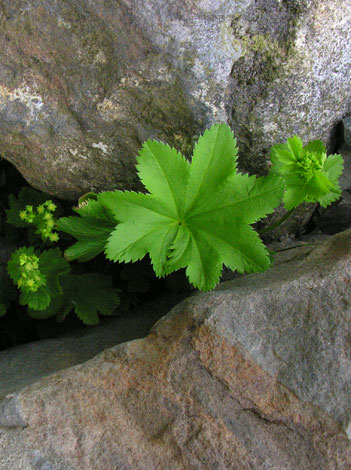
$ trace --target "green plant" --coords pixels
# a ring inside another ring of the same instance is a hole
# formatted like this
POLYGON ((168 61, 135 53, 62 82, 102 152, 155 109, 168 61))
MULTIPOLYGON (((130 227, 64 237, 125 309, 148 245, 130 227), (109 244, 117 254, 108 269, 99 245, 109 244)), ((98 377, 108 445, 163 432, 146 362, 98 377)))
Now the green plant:
MULTIPOLYGON (((111 260, 128 262, 142 259, 148 252, 157 276, 163 276, 184 267, 189 280, 194 286, 204 290, 212 289, 219 279, 223 263, 240 272, 263 271, 269 267, 270 260, 268 251, 250 225, 274 210, 281 198, 283 189, 278 177, 258 178, 238 173, 236 169, 237 151, 236 144, 230 129, 224 125, 215 125, 200 138, 195 148, 191 164, 175 150, 160 142, 149 141, 144 144, 137 160, 138 175, 150 194, 117 191, 98 194, 96 201, 86 202, 88 207, 103 207, 117 224, 104 244, 106 256, 111 260)), ((59 228, 73 234, 81 220, 60 219, 59 228)), ((76 244, 67 254, 70 259, 80 257, 81 244, 76 244)), ((89 230, 90 238, 95 235, 89 230)), ((80 215, 85 216, 80 208, 80 215)))
MULTIPOLYGON (((113 315, 115 310, 119 303, 119 297, 116 291, 112 286, 112 279, 108 276, 96 273, 88 273, 80 274, 72 273, 70 264, 65 260, 59 248, 42 249, 45 245, 58 242, 59 238, 56 228, 57 224, 54 214, 57 207, 51 200, 44 200, 45 196, 29 188, 23 188, 20 192, 18 198, 10 194, 9 201, 10 208, 6 211, 7 223, 15 227, 26 230, 33 245, 20 247, 13 252, 7 264, 7 272, 19 292, 18 303, 28 307, 28 312, 31 317, 39 319, 48 318, 54 316, 61 322, 72 309, 84 323, 92 325, 98 323, 99 319, 98 313, 105 315, 113 315)), ((9 301, 4 290, 0 290, 0 315, 4 315, 9 305, 9 301)))
POLYGON ((81 217, 72 216, 58 219, 58 228, 62 231, 67 233, 79 240, 73 246, 68 248, 65 252, 66 259, 70 261, 77 259, 82 262, 88 261, 104 251, 105 246, 111 233, 115 229, 116 222, 112 214, 102 203, 94 193, 88 193, 79 200, 79 206, 72 209, 81 217))
POLYGON ((338 180, 342 173, 343 167, 343 161, 342 156, 336 154, 327 156, 326 149, 322 142, 318 140, 311 141, 304 147, 302 140, 297 136, 293 136, 292 138, 288 138, 286 143, 274 145, 271 150, 271 160, 272 162, 271 173, 280 176, 284 179, 286 190, 283 197, 284 207, 289 211, 295 208, 303 202, 318 202, 323 208, 340 198, 341 190, 338 180))
MULTIPOLYGON (((8 198, 9 209, 6 210, 6 221, 8 225, 17 229, 25 229, 27 238, 34 244, 41 245, 46 241, 53 242, 58 241, 58 234, 56 239, 50 240, 49 236, 45 235, 45 229, 48 230, 47 235, 55 233, 55 228, 54 211, 58 217, 62 212, 62 208, 48 199, 46 195, 27 186, 22 187, 17 196, 10 194, 8 198)), ((14 234, 10 233, 11 239, 14 234)))
POLYGON ((21 305, 26 305, 34 310, 44 310, 50 305, 51 298, 60 294, 60 286, 59 277, 71 270, 68 262, 64 260, 59 249, 46 250, 42 252, 34 251, 34 247, 22 247, 14 251, 7 265, 7 271, 14 283, 18 288, 20 292, 19 301, 21 305))
POLYGON ((113 261, 126 262, 139 260, 149 253, 155 273, 160 277, 185 267, 190 284, 202 290, 211 290, 218 282, 223 264, 239 272, 254 272, 267 270, 271 263, 271 255, 251 225, 273 211, 283 200, 288 210, 305 201, 312 201, 327 205, 341 194, 337 181, 342 168, 342 158, 338 155, 326 157, 324 145, 318 141, 313 141, 305 147, 296 135, 286 143, 272 148, 272 169, 268 176, 259 178, 239 173, 236 168, 237 152, 236 142, 229 127, 224 124, 215 124, 200 137, 195 147, 191 164, 172 147, 157 141, 146 141, 137 158, 138 174, 148 193, 144 194, 126 191, 116 191, 90 195, 75 209, 80 217, 61 218, 58 222, 58 228, 76 237, 78 241, 65 252, 66 258, 85 260, 104 250, 107 257, 113 261))

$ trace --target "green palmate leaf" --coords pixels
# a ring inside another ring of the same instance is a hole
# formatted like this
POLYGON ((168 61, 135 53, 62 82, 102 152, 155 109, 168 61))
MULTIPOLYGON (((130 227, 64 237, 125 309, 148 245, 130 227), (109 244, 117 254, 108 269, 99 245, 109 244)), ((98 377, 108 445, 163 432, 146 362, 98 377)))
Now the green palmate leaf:
POLYGON ((94 195, 96 199, 81 199, 81 205, 74 209, 81 217, 67 217, 59 219, 57 225, 59 230, 66 232, 75 237, 78 241, 64 252, 67 260, 71 261, 77 259, 80 261, 87 261, 93 258, 103 251, 109 237, 115 226, 115 221, 111 216, 107 209, 101 203, 98 195, 94 195))
POLYGON ((297 161, 299 158, 299 156, 303 148, 303 143, 301 139, 297 136, 293 136, 293 137, 288 139, 287 142, 287 146, 290 152, 295 158, 297 161))
MULTIPOLYGON (((238 150, 236 146, 236 142, 230 129, 227 125, 214 125, 210 130, 206 130, 204 134, 199 139, 195 147, 192 161, 190 169, 190 179, 189 183, 186 187, 186 211, 190 208, 204 197, 214 193, 227 179, 236 169, 237 158, 238 150)), ((142 173, 140 177, 143 182, 142 173)))
POLYGON ((301 147, 300 151, 301 151, 303 147, 305 151, 314 152, 318 154, 322 154, 322 155, 326 153, 326 149, 322 141, 318 140, 313 140, 315 141, 310 141, 304 148, 301 140, 301 147))
POLYGON ((134 262, 142 258, 149 252, 152 260, 155 272, 159 277, 163 275, 164 266, 170 244, 175 238, 179 225, 175 214, 167 215, 170 211, 156 199, 147 195, 130 192, 123 192, 117 191, 113 193, 102 193, 101 198, 104 202, 112 207, 118 207, 120 221, 125 221, 124 225, 120 223, 112 233, 107 244, 106 252, 111 260, 129 262, 134 262), (114 252, 109 256, 109 247, 117 244, 120 248, 118 255, 114 252))
POLYGON ((270 264, 269 253, 257 235, 249 225, 270 213, 279 205, 283 190, 280 178, 273 176, 266 178, 256 178, 236 173, 237 148, 229 127, 223 124, 212 126, 199 140, 195 148, 192 164, 188 163, 179 153, 162 143, 153 141, 145 143, 137 159, 139 176, 151 194, 142 194, 118 191, 99 194, 99 200, 104 207, 108 208, 119 223, 109 238, 105 252, 107 257, 115 261, 137 261, 149 253, 156 275, 162 276, 185 266, 190 283, 203 290, 210 290, 218 282, 223 264, 240 272, 264 271, 270 264))
POLYGON ((42 310, 48 307, 50 303, 51 298, 49 293, 45 286, 40 288, 34 292, 21 290, 19 300, 20 305, 28 305, 29 308, 36 310, 42 310))
POLYGON ((35 318, 48 318, 54 316, 58 316, 61 320, 73 309, 78 316, 86 325, 93 325, 99 323, 99 318, 98 314, 109 316, 113 315, 120 301, 117 292, 112 286, 112 281, 110 277, 98 274, 87 274, 79 275, 69 274, 62 277, 61 281, 62 289, 62 294, 52 300, 49 306, 44 310, 39 312, 30 310, 30 314, 35 318))
POLYGON ((39 266, 40 271, 45 275, 46 281, 45 288, 48 293, 51 297, 55 297, 61 294, 60 277, 63 275, 68 273, 71 269, 69 264, 62 256, 61 251, 57 248, 51 249, 45 251, 40 255, 39 266))
POLYGON ((322 207, 326 207, 333 202, 339 199, 341 193, 341 189, 339 185, 339 179, 343 171, 343 160, 341 155, 336 154, 328 156, 325 162, 323 168, 324 173, 326 174, 332 185, 331 191, 327 194, 321 197, 318 202, 320 203, 322 207))
POLYGON ((72 295, 72 302, 74 305, 74 310, 78 317, 86 324, 90 325, 97 324, 99 321, 98 313, 105 316, 109 316, 113 315, 115 310, 120 303, 118 294, 116 292, 112 287, 112 282, 110 277, 94 273, 95 274, 85 274, 75 277, 74 281, 75 287, 74 295, 72 295))
POLYGON ((341 155, 335 155, 327 156, 325 147, 321 141, 317 140, 309 142, 305 147, 299 137, 295 136, 288 139, 286 144, 279 144, 272 147, 271 152, 271 159, 272 163, 271 174, 282 176, 285 179, 286 189, 283 200, 286 209, 290 210, 296 207, 303 202, 318 202, 324 207, 336 200, 340 197, 341 191, 338 181, 343 169, 343 160, 341 155))
POLYGON ((184 202, 184 186, 183 182, 189 178, 189 162, 179 153, 174 149, 165 144, 155 141, 147 141, 143 146, 137 158, 137 169, 140 177, 141 177, 146 188, 150 193, 163 195, 162 202, 167 204, 167 212, 172 212, 175 216, 184 202), (174 180, 169 178, 172 173, 176 173, 180 176, 174 180))

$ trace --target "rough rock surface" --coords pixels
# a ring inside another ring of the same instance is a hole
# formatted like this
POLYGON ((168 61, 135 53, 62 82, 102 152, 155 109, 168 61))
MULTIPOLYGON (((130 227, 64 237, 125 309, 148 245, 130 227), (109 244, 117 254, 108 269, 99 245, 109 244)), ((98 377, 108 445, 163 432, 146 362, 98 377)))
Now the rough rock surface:
POLYGON ((229 470, 349 470, 351 463, 351 321, 351 231, 333 237, 307 255, 294 257, 263 274, 255 274, 221 284, 214 292, 192 296, 176 306, 168 315, 160 320, 146 338, 132 341, 111 348, 84 364, 56 373, 5 398, 0 405, 0 470, 24 470, 39 469, 68 470, 118 469, 129 470, 207 470, 212 469, 229 470))
POLYGON ((105 349, 117 344, 146 336, 150 329, 158 319, 164 315, 186 295, 185 294, 164 294, 129 311, 127 315, 105 319, 98 325, 93 327, 83 326, 77 330, 52 338, 28 343, 0 351, 0 399, 8 394, 20 389, 52 373, 87 361, 105 349))
POLYGON ((194 139, 215 120, 229 122, 238 138, 242 168, 263 172, 267 165, 266 153, 272 144, 298 132, 304 140, 321 138, 328 143, 332 128, 350 109, 349 79, 351 66, 350 49, 344 46, 351 34, 351 12, 349 0, 174 0, 165 2, 158 0, 66 0, 2 0, 0 6, 0 153, 15 165, 33 186, 60 197, 76 198, 86 191, 138 187, 134 165, 136 154, 142 142, 149 138, 161 139, 189 154, 194 139))

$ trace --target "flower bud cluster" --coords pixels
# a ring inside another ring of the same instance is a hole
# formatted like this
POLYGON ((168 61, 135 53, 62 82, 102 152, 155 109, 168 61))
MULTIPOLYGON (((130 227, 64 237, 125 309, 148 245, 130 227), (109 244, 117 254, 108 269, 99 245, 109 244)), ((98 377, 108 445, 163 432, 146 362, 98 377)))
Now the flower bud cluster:
POLYGON ((36 233, 40 234, 43 240, 48 240, 52 242, 57 242, 59 239, 59 234, 55 231, 56 223, 53 214, 57 207, 51 200, 47 200, 42 204, 40 206, 39 204, 35 210, 32 205, 27 205, 25 210, 20 211, 19 216, 22 220, 28 223, 34 224, 37 228, 36 233))
POLYGON ((298 161, 298 164, 303 170, 299 175, 306 183, 310 181, 315 175, 317 171, 322 169, 323 165, 326 155, 315 152, 307 151, 303 151, 298 161))
POLYGON ((20 275, 17 281, 17 286, 21 289, 32 292, 36 292, 46 281, 45 276, 42 275, 39 269, 39 258, 35 254, 29 255, 25 253, 20 253, 18 260, 18 266, 20 273, 20 275))

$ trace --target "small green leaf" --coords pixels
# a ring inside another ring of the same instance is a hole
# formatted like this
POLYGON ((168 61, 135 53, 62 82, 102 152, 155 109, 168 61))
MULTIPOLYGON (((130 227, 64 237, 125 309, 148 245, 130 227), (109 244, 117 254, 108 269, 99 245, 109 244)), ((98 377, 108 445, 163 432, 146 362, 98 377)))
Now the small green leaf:
POLYGON ((343 159, 341 156, 342 155, 334 154, 333 155, 329 155, 327 159, 325 161, 323 167, 323 171, 335 187, 337 190, 339 185, 338 181, 341 175, 342 175, 344 164, 343 159))
POLYGON ((83 274, 85 275, 75 276, 75 296, 73 300, 75 313, 85 324, 92 325, 99 323, 98 313, 105 316, 110 316, 114 314, 116 308, 120 302, 119 297, 115 290, 112 287, 112 282, 110 277, 97 274, 83 274))
POLYGON ((282 167, 284 163, 289 165, 294 164, 296 163, 296 159, 294 154, 288 149, 287 149, 285 144, 277 144, 271 148, 271 160, 276 164, 281 161, 281 165, 282 167))
POLYGON ((44 311, 39 314, 41 318, 47 318, 53 316, 60 316, 61 318, 68 314, 73 309, 78 316, 86 325, 94 325, 99 322, 99 318, 98 314, 109 316, 113 315, 120 301, 117 292, 112 286, 112 281, 110 277, 94 273, 81 275, 69 274, 61 277, 62 294, 52 300, 49 307, 44 311))
POLYGON ((35 292, 25 291, 22 290, 20 293, 19 302, 22 305, 28 305, 29 308, 35 310, 43 310, 49 306, 51 298, 47 289, 43 286, 36 291, 35 292))
POLYGON ((70 261, 77 259, 82 262, 87 261, 93 258, 103 251, 107 242, 108 238, 115 227, 116 223, 111 213, 102 203, 98 195, 98 200, 88 199, 84 200, 80 206, 74 209, 81 217, 76 217, 72 216, 68 217, 60 218, 57 223, 58 229, 71 235, 78 240, 75 244, 68 248, 65 252, 66 259, 70 261))
POLYGON ((292 208, 296 207, 302 203, 306 199, 306 195, 307 191, 306 189, 307 183, 300 178, 296 175, 290 175, 286 178, 287 186, 288 190, 284 193, 283 200, 285 209, 290 211, 292 208))
POLYGON ((297 161, 298 159, 303 147, 303 143, 302 140, 296 135, 291 138, 288 138, 287 141, 287 146, 291 153, 295 158, 297 161))
POLYGON ((314 141, 310 141, 304 148, 305 150, 310 152, 314 152, 318 154, 324 154, 326 153, 326 149, 322 141, 318 140, 312 140, 314 141))
POLYGON ((65 274, 67 274, 71 269, 69 264, 62 256, 61 251, 57 248, 44 251, 40 256, 39 265, 40 271, 45 275, 46 279, 46 289, 51 297, 56 297, 62 292, 60 284, 60 277, 65 274))
POLYGON ((82 204, 91 200, 97 200, 98 196, 98 194, 94 192, 89 192, 84 194, 79 198, 78 202, 78 206, 84 205, 82 204))
POLYGON ((308 183, 306 200, 310 199, 312 203, 317 200, 324 195, 330 191, 333 187, 332 183, 326 175, 321 171, 317 170, 314 175, 308 183))

